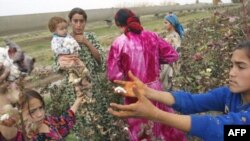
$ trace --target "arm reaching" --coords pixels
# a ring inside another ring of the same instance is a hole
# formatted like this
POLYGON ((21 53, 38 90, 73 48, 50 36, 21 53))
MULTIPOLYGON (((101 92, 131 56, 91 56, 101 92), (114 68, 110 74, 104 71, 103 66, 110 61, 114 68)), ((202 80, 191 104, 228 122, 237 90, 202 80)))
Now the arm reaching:
POLYGON ((189 132, 191 127, 191 118, 190 116, 186 116, 174 114, 172 113, 168 113, 159 109, 152 104, 145 96, 142 91, 138 87, 134 87, 133 90, 133 94, 138 98, 138 102, 128 105, 124 105, 113 103, 110 104, 111 108, 107 109, 109 110, 107 111, 115 116, 124 118, 131 117, 136 117, 145 118, 145 119, 157 121, 170 126, 177 128, 186 132, 189 132))
POLYGON ((249 113, 250 109, 236 113, 232 112, 228 114, 219 116, 203 115, 180 115, 163 111, 154 106, 149 100, 149 99, 158 101, 166 104, 170 106, 174 106, 182 112, 187 113, 195 113, 200 112, 206 110, 221 110, 225 102, 224 102, 226 94, 229 93, 229 89, 224 87, 214 89, 205 94, 195 95, 184 93, 176 93, 172 95, 171 93, 158 91, 153 89, 149 88, 144 84, 129 71, 129 76, 132 81, 114 81, 118 84, 124 87, 127 93, 120 93, 124 96, 136 97, 139 99, 136 103, 125 105, 115 103, 111 103, 108 112, 115 116, 123 118, 134 117, 138 117, 156 121, 178 129, 193 135, 200 137, 205 140, 208 139, 219 140, 223 140, 223 134, 224 125, 237 124, 249 124, 250 115, 249 113))
POLYGON ((77 85, 79 86, 75 86, 76 98, 76 99, 74 103, 71 107, 70 109, 71 109, 75 114, 81 104, 81 102, 83 99, 83 93, 81 91, 81 85, 77 85))
POLYGON ((128 93, 124 93, 120 92, 123 96, 131 97, 135 97, 135 92, 134 94, 133 88, 135 88, 136 87, 140 93, 141 94, 150 99, 156 101, 160 102, 169 106, 172 106, 175 102, 175 100, 171 93, 162 91, 155 90, 151 88, 150 88, 141 81, 130 72, 129 70, 128 75, 131 80, 131 81, 114 80, 115 83, 122 86, 127 92, 128 93))

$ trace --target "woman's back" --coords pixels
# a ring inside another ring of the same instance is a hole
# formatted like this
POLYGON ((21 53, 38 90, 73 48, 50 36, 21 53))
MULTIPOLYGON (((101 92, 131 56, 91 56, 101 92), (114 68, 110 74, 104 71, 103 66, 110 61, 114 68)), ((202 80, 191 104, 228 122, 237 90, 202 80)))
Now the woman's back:
POLYGON ((110 80, 127 78, 126 75, 128 72, 130 70, 145 83, 151 82, 156 80, 159 78, 160 68, 160 63, 171 63, 175 61, 178 57, 176 53, 172 51, 171 46, 161 38, 157 34, 153 32, 142 30, 141 34, 137 34, 130 32, 127 35, 123 34, 116 39, 112 45, 108 62, 110 68, 108 70, 108 75, 110 80), (117 67, 117 69, 113 69, 112 67, 117 67), (120 69, 121 73, 117 73, 120 69))
MULTIPOLYGON (((178 55, 174 48, 168 43, 158 36, 156 33, 144 30, 140 23, 140 21, 132 11, 128 9, 120 9, 115 15, 115 23, 119 29, 123 34, 118 37, 113 43, 110 50, 108 58, 107 70, 108 80, 127 80, 129 79, 127 75, 129 70, 136 76, 150 87, 154 89, 161 90, 162 88, 159 78, 160 63, 172 63, 178 59, 178 55)), ((138 119, 129 118, 127 121, 129 128, 129 135, 130 141, 151 140, 176 140, 180 141, 185 140, 184 134, 175 129, 156 123, 150 122, 144 119, 138 119)), ((164 105, 157 102, 152 102, 156 106, 164 111, 173 112, 173 110, 164 105)), ((134 103, 138 100, 136 98, 126 97, 123 102, 127 104, 134 103)))

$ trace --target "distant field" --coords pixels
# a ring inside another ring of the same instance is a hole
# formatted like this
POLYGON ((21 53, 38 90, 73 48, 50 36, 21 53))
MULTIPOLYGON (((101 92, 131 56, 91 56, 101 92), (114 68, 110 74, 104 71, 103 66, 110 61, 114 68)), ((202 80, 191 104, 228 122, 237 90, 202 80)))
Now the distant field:
MULTIPOLYGON (((50 45, 51 34, 47 31, 36 31, 32 32, 26 33, 21 34, 5 36, 0 36, 0 46, 4 46, 3 39, 7 37, 11 38, 21 46, 25 52, 36 58, 36 66, 39 67, 51 65, 53 60, 50 45)), ((119 35, 119 32, 115 26, 110 27, 106 27, 105 22, 98 22, 94 23, 89 23, 87 26, 86 31, 90 31, 96 33, 100 42, 104 48, 108 48, 110 44, 111 44, 115 37, 119 35)), ((151 15, 150 16, 146 16, 140 17, 143 25, 145 29, 150 30, 157 32, 160 32, 165 30, 164 28, 163 17, 158 17, 151 15)), ((211 16, 211 12, 205 11, 199 11, 201 12, 181 13, 179 15, 179 21, 185 25, 188 21, 193 20, 210 17, 211 16)))

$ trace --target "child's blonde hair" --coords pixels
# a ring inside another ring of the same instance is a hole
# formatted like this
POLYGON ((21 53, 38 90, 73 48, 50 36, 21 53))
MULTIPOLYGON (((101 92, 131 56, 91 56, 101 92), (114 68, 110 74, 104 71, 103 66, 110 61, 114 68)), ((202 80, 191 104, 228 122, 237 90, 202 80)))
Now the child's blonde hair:
POLYGON ((56 26, 60 23, 64 23, 63 22, 67 23, 67 22, 64 18, 55 16, 56 17, 52 17, 49 21, 48 23, 48 27, 50 31, 50 32, 54 32, 56 30, 56 26))

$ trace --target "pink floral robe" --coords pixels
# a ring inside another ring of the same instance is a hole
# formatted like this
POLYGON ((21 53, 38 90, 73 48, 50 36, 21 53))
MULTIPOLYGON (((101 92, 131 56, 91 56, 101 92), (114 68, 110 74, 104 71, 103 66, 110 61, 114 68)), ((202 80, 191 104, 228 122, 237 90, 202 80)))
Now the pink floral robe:
MULTIPOLYGON (((128 80, 127 74, 130 69, 135 76, 136 76, 150 87, 158 90, 162 90, 162 85, 159 80, 160 74, 160 64, 170 64, 178 60, 178 55, 174 48, 155 33, 153 32, 143 30, 140 35, 129 32, 127 35, 123 34, 116 38, 111 47, 108 58, 107 63, 107 71, 108 79, 112 81, 117 79, 118 80, 128 80)), ((131 141, 148 140, 154 140, 156 139, 168 141, 182 141, 186 140, 184 133, 174 128, 169 127, 159 123, 154 123, 150 121, 143 119, 139 119, 129 118, 128 121, 131 141)), ((165 105, 157 102, 153 102, 153 104, 164 111, 173 112, 172 108, 168 107, 165 105)), ((133 98, 131 98, 125 97, 125 104, 129 104, 137 101, 133 98)))

